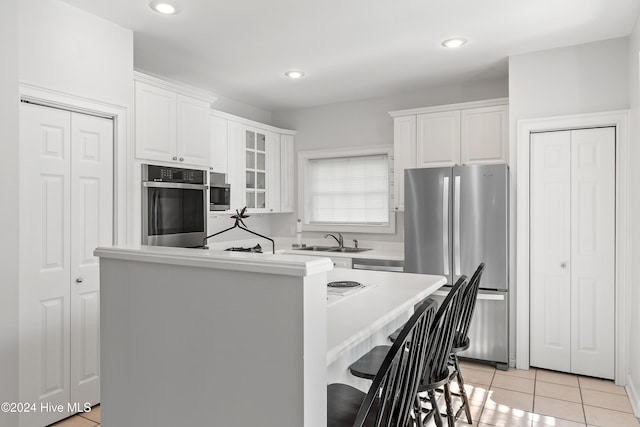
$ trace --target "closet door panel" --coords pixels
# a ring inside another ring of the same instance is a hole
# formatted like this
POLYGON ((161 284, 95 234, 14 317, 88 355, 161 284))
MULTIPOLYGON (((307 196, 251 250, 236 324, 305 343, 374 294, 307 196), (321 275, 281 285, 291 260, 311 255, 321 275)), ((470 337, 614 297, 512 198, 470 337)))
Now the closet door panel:
POLYGON ((71 217, 74 225, 71 235, 71 377, 71 401, 95 404, 100 401, 99 348, 100 339, 99 330, 99 259, 92 254, 97 246, 110 246, 113 242, 113 166, 112 162, 113 142, 113 121, 106 119, 74 113, 72 117, 72 180, 71 217))
POLYGON ((592 376, 612 379, 614 375, 615 321, 614 313, 615 267, 615 128, 601 128, 572 131, 571 192, 572 213, 571 224, 572 269, 571 289, 572 299, 571 316, 572 338, 572 372, 592 376))
POLYGON ((570 158, 570 132, 555 132, 535 134, 531 135, 531 165, 530 194, 531 200, 530 225, 530 362, 532 366, 562 371, 570 371, 570 344, 571 340, 570 317, 570 281, 571 273, 569 261, 571 248, 570 229, 570 158))
POLYGON ((19 250, 20 262, 19 310, 20 334, 20 402, 34 402, 38 411, 20 414, 20 426, 41 426, 49 424, 67 416, 66 408, 69 396, 69 327, 70 232, 71 224, 69 212, 70 192, 70 112, 30 104, 20 103, 20 220, 19 224, 20 242, 19 250), (39 411, 41 405, 64 405, 64 412, 39 411))

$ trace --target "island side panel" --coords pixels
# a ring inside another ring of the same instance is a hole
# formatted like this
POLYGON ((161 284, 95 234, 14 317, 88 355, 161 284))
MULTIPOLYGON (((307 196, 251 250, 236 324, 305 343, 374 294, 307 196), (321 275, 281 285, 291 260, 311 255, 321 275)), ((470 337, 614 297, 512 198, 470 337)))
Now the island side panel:
POLYGON ((326 419, 307 416, 313 401, 320 406, 315 412, 324 413, 326 394, 326 321, 311 321, 326 318, 325 297, 316 302, 314 294, 326 293, 324 279, 304 280, 303 277, 169 265, 101 258, 101 290, 102 426, 117 427, 125 425, 149 426, 204 425, 248 425, 257 422, 262 426, 285 427, 326 426, 326 419), (304 354, 319 350, 320 357, 304 354), (304 329, 311 328, 313 335, 304 329))
POLYGON ((304 325, 304 374, 305 378, 304 387, 304 426, 315 426, 326 427, 327 423, 326 393, 327 377, 326 361, 327 349, 327 312, 326 308, 327 292, 327 273, 320 273, 312 276, 304 277, 304 305, 305 309, 303 313, 304 325), (322 308, 317 306, 318 303, 323 304, 322 308))

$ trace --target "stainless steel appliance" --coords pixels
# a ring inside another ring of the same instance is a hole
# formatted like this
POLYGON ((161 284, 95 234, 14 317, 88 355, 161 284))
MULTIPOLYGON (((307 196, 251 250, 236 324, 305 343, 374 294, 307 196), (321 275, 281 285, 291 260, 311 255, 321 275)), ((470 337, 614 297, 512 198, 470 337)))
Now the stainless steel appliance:
POLYGON ((352 258, 352 269, 372 270, 377 271, 381 271, 404 272, 404 261, 400 260, 372 259, 368 258, 352 258))
POLYGON ((187 247, 201 247, 207 234, 207 195, 206 172, 199 170, 186 169, 144 164, 142 168, 142 244, 160 246, 187 247))
POLYGON ((460 275, 464 274, 470 277, 481 262, 486 263, 470 333, 471 347, 459 356, 494 362, 501 368, 506 369, 508 365, 508 300, 508 251, 508 165, 474 165, 436 168, 409 169, 405 171, 405 272, 445 275, 449 283, 439 293, 441 299, 460 275))
POLYGON ((209 198, 210 196, 209 205, 209 211, 225 211, 230 209, 230 184, 226 184, 226 175, 224 174, 212 172, 210 173, 209 198))

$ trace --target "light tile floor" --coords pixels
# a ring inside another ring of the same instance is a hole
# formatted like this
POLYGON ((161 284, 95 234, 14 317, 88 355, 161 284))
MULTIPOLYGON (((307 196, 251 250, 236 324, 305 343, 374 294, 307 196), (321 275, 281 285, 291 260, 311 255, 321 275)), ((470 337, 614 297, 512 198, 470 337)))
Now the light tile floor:
MULTIPOLYGON (((609 381, 539 369, 499 371, 488 365, 466 362, 462 362, 461 367, 465 381, 465 388, 470 400, 474 426, 537 427, 575 427, 586 426, 615 427, 640 426, 640 422, 634 415, 625 389, 609 381)), ((456 426, 468 426, 463 415, 457 422, 456 426)))
MULTIPOLYGON (((465 388, 469 397, 474 426, 535 427, 583 427, 587 426, 612 427, 640 427, 640 422, 633 414, 625 389, 609 381, 538 369, 501 371, 487 365, 466 362, 462 362, 462 370, 465 381, 465 388)), ((100 425, 100 406, 97 405, 89 412, 76 415, 51 425, 57 427, 94 427, 100 425)), ((468 426, 463 416, 455 425, 459 426, 468 426)))

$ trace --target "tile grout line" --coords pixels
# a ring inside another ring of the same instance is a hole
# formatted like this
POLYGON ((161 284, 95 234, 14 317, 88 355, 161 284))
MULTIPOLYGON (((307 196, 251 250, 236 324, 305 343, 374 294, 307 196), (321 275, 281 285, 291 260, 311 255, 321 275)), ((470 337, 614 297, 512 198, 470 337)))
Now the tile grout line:
POLYGON ((583 414, 585 422, 585 425, 588 425, 587 421, 586 410, 584 402, 584 398, 582 394, 582 386, 579 377, 577 378, 578 382, 580 397, 582 406, 583 414))

